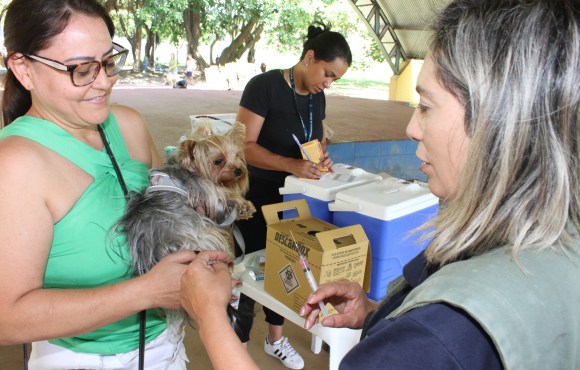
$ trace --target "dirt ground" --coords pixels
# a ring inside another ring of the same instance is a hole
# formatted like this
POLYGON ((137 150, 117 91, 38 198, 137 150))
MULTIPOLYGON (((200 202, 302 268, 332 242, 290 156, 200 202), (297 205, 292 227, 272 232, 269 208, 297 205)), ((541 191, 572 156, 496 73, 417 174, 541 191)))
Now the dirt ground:
MULTIPOLYGON (((128 105, 138 110, 145 118, 150 125, 153 137, 160 151, 166 146, 174 145, 182 133, 188 133, 190 129, 190 115, 229 113, 236 113, 242 90, 227 90, 199 80, 185 89, 176 89, 165 85, 163 77, 155 74, 146 74, 150 77, 136 76, 124 76, 115 88, 111 99, 113 103, 128 105)), ((333 91, 332 86, 327 92, 327 117, 325 121, 335 133, 330 139, 330 143, 337 143, 367 141, 406 140, 405 129, 414 109, 404 103, 387 101, 388 92, 375 90, 363 91, 333 91)))

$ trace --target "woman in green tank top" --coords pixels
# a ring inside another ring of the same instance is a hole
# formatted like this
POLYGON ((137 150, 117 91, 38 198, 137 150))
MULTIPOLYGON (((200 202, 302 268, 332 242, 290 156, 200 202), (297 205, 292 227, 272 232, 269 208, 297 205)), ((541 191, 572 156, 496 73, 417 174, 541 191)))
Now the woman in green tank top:
POLYGON ((180 277, 195 254, 186 251, 168 257, 145 275, 134 279, 129 272, 126 246, 123 237, 108 232, 122 214, 125 204, 124 193, 98 130, 100 126, 122 173, 128 191, 141 191, 149 184, 148 169, 162 163, 145 124, 139 113, 127 107, 110 104, 110 95, 127 55, 127 50, 112 42, 115 27, 105 9, 95 0, 58 0, 52 1, 12 0, 5 11, 4 32, 8 68, 3 99, 3 120, 0 135, 0 241, 0 345, 33 342, 30 369, 65 368, 96 368, 96 362, 103 368, 132 368, 136 367, 139 338, 139 312, 146 310, 146 362, 148 368, 186 369, 181 334, 168 327, 156 308, 179 309, 180 277))

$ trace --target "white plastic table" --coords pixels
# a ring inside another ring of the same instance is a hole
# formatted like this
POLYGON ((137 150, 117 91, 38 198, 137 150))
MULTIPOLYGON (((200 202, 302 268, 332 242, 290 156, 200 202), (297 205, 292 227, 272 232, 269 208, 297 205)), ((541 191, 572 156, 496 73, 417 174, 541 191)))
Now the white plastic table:
MULTIPOLYGON (((311 350, 316 354, 320 353, 323 339, 330 347, 329 366, 330 370, 338 369, 339 363, 348 351, 360 341, 361 329, 356 330, 345 328, 332 328, 324 327, 317 323, 309 330, 312 334, 311 350)), ((264 291, 264 280, 256 281, 249 275, 248 270, 244 270, 241 276, 242 283, 241 288, 242 293, 258 302, 299 326, 303 328, 305 320, 292 310, 276 299, 264 291)), ((265 250, 254 252, 246 255, 245 258, 249 258, 255 254, 264 254, 265 250)), ((238 265, 235 270, 242 269, 238 265)))

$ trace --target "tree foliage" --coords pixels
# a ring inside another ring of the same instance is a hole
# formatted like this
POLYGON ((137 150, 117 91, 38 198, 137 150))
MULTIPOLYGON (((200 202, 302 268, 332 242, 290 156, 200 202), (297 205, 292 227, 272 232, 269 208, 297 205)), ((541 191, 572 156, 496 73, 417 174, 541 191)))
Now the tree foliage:
POLYGON ((125 37, 131 46, 131 50, 134 61, 134 68, 138 69, 141 62, 141 52, 140 54, 142 40, 143 24, 141 17, 144 0, 104 0, 103 4, 112 16, 116 24, 117 33, 125 37))
MULTIPOLYGON (((179 0, 100 0, 109 10, 117 26, 118 34, 127 38, 133 50, 141 50, 141 39, 145 40, 144 57, 153 60, 156 45, 164 41, 177 45, 184 40, 187 44, 188 53, 194 56, 201 69, 213 64, 221 65, 239 60, 246 54, 249 62, 254 62, 255 49, 259 42, 266 43, 268 47, 280 52, 300 53, 308 27, 315 20, 331 23, 333 29, 342 33, 346 36, 350 34, 366 34, 366 28, 357 26, 355 13, 344 5, 344 0, 179 0), (206 61, 198 50, 202 44, 210 45, 210 59, 206 61), (216 45, 227 45, 221 50, 215 50, 216 45)), ((364 59, 381 59, 376 53, 366 53, 364 59)), ((132 52, 137 65, 141 60, 141 52, 132 52)))

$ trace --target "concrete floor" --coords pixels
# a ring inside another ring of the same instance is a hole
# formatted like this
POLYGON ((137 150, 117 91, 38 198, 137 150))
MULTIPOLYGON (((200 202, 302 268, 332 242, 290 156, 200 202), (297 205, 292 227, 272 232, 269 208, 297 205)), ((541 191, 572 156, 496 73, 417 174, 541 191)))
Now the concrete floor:
MULTIPOLYGON (((113 103, 129 105, 141 112, 150 126, 156 145, 161 152, 165 146, 175 145, 182 132, 190 132, 190 115, 229 113, 233 113, 237 111, 242 91, 230 90, 205 90, 196 88, 180 89, 173 89, 168 87, 150 88, 134 88, 120 87, 115 90, 111 99, 113 103)), ((330 142, 336 143, 351 142, 395 140, 406 140, 405 128, 413 112, 411 107, 397 102, 335 95, 330 93, 327 97, 327 116, 325 121, 335 133, 330 142)))
MULTIPOLYGON (((182 132, 187 132, 191 129, 189 115, 219 113, 235 113, 241 96, 241 91, 231 90, 206 90, 198 88, 174 89, 168 87, 146 88, 120 87, 113 92, 112 103, 132 106, 142 114, 150 126, 155 143, 162 154, 165 146, 175 145, 182 132)), ((365 141, 403 140, 407 139, 404 132, 407 123, 412 113, 412 108, 396 102, 334 95, 330 92, 327 97, 327 122, 335 132, 331 141, 335 143, 365 141)), ((324 351, 317 355, 310 352, 310 334, 292 323, 286 323, 285 333, 299 353, 304 357, 307 369, 324 369, 328 367, 328 354, 324 351)), ((262 369, 286 369, 278 360, 265 354, 263 350, 263 342, 267 329, 261 308, 257 305, 255 322, 248 350, 262 369)), ((194 329, 188 329, 186 344, 190 362, 187 369, 211 369, 211 365, 194 329)), ((0 347, 0 370, 11 370, 22 369, 22 346, 12 346, 0 347)))
MULTIPOLYGON (((248 345, 248 351, 261 369, 276 370, 282 370, 287 369, 279 360, 266 354, 263 350, 263 344, 264 338, 267 332, 267 325, 264 321, 264 315, 260 305, 256 305, 256 316, 253 327, 251 339, 248 345)), ((285 323, 284 333, 289 339, 294 348, 302 355, 305 361, 305 369, 328 369, 329 354, 324 351, 317 355, 310 351, 310 334, 306 331, 292 323, 285 323)), ((187 365, 187 370, 208 370, 212 369, 211 363, 199 339, 196 329, 190 327, 186 329, 185 347, 190 361, 187 365)), ((14 370, 23 369, 23 345, 10 346, 0 347, 0 370, 14 370)), ((234 364, 231 369, 237 369, 234 364)))

